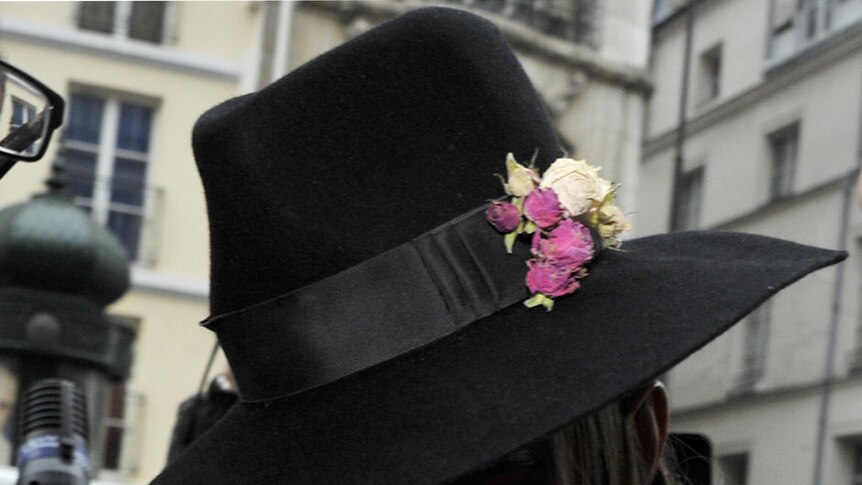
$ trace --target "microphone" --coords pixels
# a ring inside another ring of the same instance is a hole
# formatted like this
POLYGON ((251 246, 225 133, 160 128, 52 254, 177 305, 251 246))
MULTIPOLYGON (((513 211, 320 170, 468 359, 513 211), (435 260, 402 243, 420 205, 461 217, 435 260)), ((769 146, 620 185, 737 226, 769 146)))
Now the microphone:
POLYGON ((24 395, 20 409, 19 433, 21 445, 17 457, 17 467, 19 471, 18 485, 87 485, 90 480, 91 467, 87 445, 88 434, 86 405, 84 396, 71 381, 58 379, 44 379, 35 383, 24 395))

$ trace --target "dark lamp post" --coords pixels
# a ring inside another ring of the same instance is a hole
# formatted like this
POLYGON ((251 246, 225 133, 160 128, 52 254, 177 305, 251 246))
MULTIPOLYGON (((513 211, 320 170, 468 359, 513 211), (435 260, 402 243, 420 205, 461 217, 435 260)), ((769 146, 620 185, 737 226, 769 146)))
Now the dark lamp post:
MULTIPOLYGON (((105 307, 125 293, 129 286, 129 260, 122 246, 113 235, 93 221, 88 214, 62 195, 63 185, 60 168, 55 166, 54 173, 48 183, 49 191, 35 196, 29 201, 0 210, 0 366, 5 363, 8 372, 17 378, 16 390, 0 390, 0 400, 20 402, 22 394, 37 381, 48 378, 60 378, 72 381, 83 391, 89 407, 90 445, 95 470, 100 467, 101 425, 106 394, 111 383, 126 380, 130 371, 135 330, 113 322, 105 314, 105 307)), ((0 427, 12 442, 12 451, 19 445, 13 417, 4 422, 0 413, 0 427)))

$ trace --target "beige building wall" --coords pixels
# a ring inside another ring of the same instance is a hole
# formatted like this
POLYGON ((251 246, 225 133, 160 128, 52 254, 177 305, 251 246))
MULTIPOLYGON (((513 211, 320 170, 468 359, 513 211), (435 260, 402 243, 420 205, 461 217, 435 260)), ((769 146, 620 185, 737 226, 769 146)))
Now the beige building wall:
MULTIPOLYGON (((67 99, 73 90, 144 101, 155 108, 146 183, 158 192, 148 203, 149 219, 142 236, 154 258, 132 265, 132 290, 108 309, 111 314, 139 318, 134 364, 128 384, 127 428, 120 472, 103 472, 103 478, 142 483, 150 481, 164 466, 171 431, 179 402, 196 392, 214 341, 214 335, 197 324, 208 315, 209 244, 205 202, 191 149, 191 129, 198 116, 211 106, 248 90, 254 84, 259 52, 261 7, 256 2, 206 2, 170 3, 167 10, 165 43, 152 44, 111 35, 84 31, 76 27, 77 2, 29 3, 0 2, 0 56, 35 76, 67 99)), ((53 137, 51 151, 38 163, 16 165, 0 183, 0 207, 20 202, 41 191, 63 136, 62 129, 53 137)), ((215 369, 225 365, 220 357, 215 369)), ((0 456, 5 465, 9 457, 0 456)))
MULTIPOLYGON (((833 374, 834 382, 825 430, 822 484, 852 484, 853 470, 860 467, 856 452, 862 437, 862 386, 858 366, 860 313, 862 212, 856 199, 851 199, 847 240, 840 240, 846 186, 862 156, 862 15, 844 19, 836 9, 833 29, 826 28, 793 52, 769 55, 770 1, 706 0, 698 3, 692 41, 689 96, 683 170, 703 169, 698 228, 757 233, 833 249, 846 245, 851 257, 844 264, 840 298, 835 300, 837 268, 824 269, 787 288, 772 299, 762 350, 763 375, 753 383, 746 380, 746 352, 754 343, 749 325, 752 315, 669 372, 674 431, 706 433, 714 443, 714 483, 723 483, 744 455, 747 465, 746 484, 812 483, 817 452, 817 431, 833 304, 837 304, 837 334, 833 374), (771 197, 774 152, 770 135, 798 122, 795 174, 788 194, 777 199, 771 197), (706 81, 702 55, 718 44, 722 47, 718 97, 704 101, 701 96, 706 81)), ((677 125, 679 115, 686 19, 684 10, 654 28, 650 67, 654 90, 648 110, 638 214, 633 218, 641 236, 667 231, 669 225, 677 125)), ((840 4, 861 6, 862 1, 849 0, 840 4)))

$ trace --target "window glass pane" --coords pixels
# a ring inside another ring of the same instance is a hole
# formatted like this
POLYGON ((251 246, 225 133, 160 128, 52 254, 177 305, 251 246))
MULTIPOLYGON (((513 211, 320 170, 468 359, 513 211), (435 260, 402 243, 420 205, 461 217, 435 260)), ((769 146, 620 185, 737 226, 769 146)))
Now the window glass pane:
POLYGON ((82 29, 105 33, 112 33, 116 8, 115 2, 104 2, 86 1, 80 3, 80 7, 78 21, 78 27, 82 29))
POLYGON ((103 457, 103 468, 110 470, 117 470, 120 468, 120 464, 123 430, 124 429, 116 427, 105 427, 104 434, 103 457))
POLYGON ((96 154, 92 152, 67 148, 63 148, 58 156, 64 161, 67 175, 67 192, 72 198, 79 197, 87 199, 92 199, 94 185, 96 161, 96 154))
POLYGON ((39 138, 31 142, 30 146, 26 146, 26 138, 21 139, 16 131, 17 128, 22 126, 33 120, 35 130, 39 130, 39 121, 34 119, 36 115, 36 107, 25 101, 13 96, 12 99, 12 113, 8 135, 2 137, 4 146, 15 149, 25 155, 35 155, 38 151, 40 144, 39 138))
POLYGON ((147 107, 128 103, 122 103, 120 107, 120 112, 117 142, 117 148, 145 153, 148 151, 150 132, 152 113, 152 109, 147 107))
POLYGON ((703 168, 699 167, 683 174, 681 178, 679 187, 680 193, 676 201, 678 205, 676 209, 676 217, 673 223, 674 230, 685 230, 696 229, 700 223, 700 217, 702 197, 703 172, 703 168))
POLYGON ((73 94, 70 98, 68 119, 65 130, 64 135, 68 139, 95 144, 99 143, 100 134, 102 122, 102 115, 105 103, 103 99, 95 97, 79 94, 73 94))
POLYGON ((131 259, 136 259, 141 230, 142 216, 113 210, 111 210, 108 219, 108 227, 120 241, 126 249, 131 259))
POLYGON ((161 43, 163 35, 165 6, 166 2, 162 1, 149 1, 145 2, 137 1, 132 3, 131 15, 129 20, 128 33, 129 38, 155 43, 161 43))
POLYGON ((139 206, 143 206, 143 194, 146 171, 146 164, 142 162, 128 159, 116 158, 115 163, 111 199, 112 202, 139 206))
POLYGON ((36 110, 34 106, 22 100, 13 97, 12 102, 13 113, 11 122, 13 126, 20 126, 24 124, 34 117, 36 110))
POLYGON ((791 195, 793 191, 798 148, 798 123, 786 128, 781 130, 769 136, 769 141, 771 145, 772 157, 771 196, 774 200, 791 195))
POLYGON ((748 470, 749 466, 747 454, 734 455, 720 457, 718 461, 719 465, 719 474, 723 479, 723 483, 727 485, 748 485, 748 470))

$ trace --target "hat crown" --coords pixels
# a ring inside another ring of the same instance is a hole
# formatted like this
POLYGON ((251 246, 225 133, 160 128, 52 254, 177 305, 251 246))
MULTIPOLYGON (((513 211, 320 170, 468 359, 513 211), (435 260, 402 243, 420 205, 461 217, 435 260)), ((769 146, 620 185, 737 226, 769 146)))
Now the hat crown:
POLYGON ((211 312, 218 314, 249 306, 336 273, 405 242, 502 192, 494 173, 503 173, 506 152, 528 159, 537 149, 541 160, 552 160, 561 154, 554 131, 531 84, 496 26, 476 16, 459 10, 432 8, 415 11, 370 31, 304 65, 258 93, 236 98, 214 108, 201 117, 194 130, 194 150, 207 194, 211 231, 212 263, 211 312))

